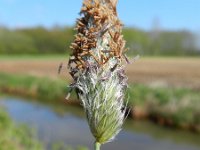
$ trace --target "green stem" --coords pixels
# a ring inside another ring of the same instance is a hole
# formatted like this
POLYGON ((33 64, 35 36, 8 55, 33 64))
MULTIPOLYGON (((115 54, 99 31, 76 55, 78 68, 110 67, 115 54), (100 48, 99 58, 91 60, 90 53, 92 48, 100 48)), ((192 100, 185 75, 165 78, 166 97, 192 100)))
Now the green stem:
POLYGON ((95 142, 95 150, 100 150, 101 144, 97 142, 95 142))

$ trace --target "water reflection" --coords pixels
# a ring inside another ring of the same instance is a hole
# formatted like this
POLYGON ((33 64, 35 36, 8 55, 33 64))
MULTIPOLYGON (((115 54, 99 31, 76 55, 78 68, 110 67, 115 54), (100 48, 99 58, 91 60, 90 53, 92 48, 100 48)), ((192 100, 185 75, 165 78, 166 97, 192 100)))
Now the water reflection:
MULTIPOLYGON (((16 122, 28 124, 30 126, 36 129, 38 137, 40 138, 47 147, 50 147, 52 143, 58 142, 62 142, 68 145, 73 145, 71 146, 77 147, 77 145, 84 145, 92 149, 93 142, 94 140, 90 133, 89 128, 85 119, 81 117, 83 112, 76 108, 68 107, 70 106, 65 106, 66 110, 62 115, 56 113, 51 108, 35 102, 11 98, 5 98, 0 101, 0 105, 6 106, 7 110, 11 116, 16 122), (75 113, 71 110, 80 111, 75 113)), ((143 150, 196 150, 200 149, 196 146, 192 146, 188 144, 175 144, 172 140, 160 139, 152 137, 152 133, 147 134, 146 130, 152 130, 151 126, 149 129, 144 126, 144 130, 140 131, 143 124, 137 124, 130 122, 126 126, 127 130, 123 130, 117 137, 116 141, 103 146, 102 149, 107 150, 115 149, 116 150, 128 150, 132 149, 143 150)), ((156 128, 154 128, 153 131, 156 132, 156 128)))

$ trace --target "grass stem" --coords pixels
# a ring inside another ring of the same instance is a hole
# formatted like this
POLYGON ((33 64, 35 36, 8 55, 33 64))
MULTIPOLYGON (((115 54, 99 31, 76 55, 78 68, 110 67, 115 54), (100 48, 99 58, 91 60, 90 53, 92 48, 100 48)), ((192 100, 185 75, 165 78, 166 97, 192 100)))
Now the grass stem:
POLYGON ((95 150, 100 150, 101 144, 99 142, 95 142, 95 150))

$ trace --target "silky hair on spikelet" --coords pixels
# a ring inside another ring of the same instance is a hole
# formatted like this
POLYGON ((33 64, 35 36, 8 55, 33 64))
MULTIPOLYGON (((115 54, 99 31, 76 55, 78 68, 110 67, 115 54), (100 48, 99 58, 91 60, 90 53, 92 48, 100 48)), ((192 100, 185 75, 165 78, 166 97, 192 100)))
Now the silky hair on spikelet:
POLYGON ((70 87, 75 90, 84 107, 90 129, 98 144, 103 144, 114 139, 121 129, 125 116, 125 111, 126 111, 124 103, 125 94, 127 86, 127 78, 124 69, 124 60, 128 62, 125 53, 125 42, 121 33, 122 31, 122 25, 117 16, 116 6, 117 4, 117 0, 84 0, 82 8, 80 13, 82 17, 77 20, 76 28, 77 32, 74 42, 71 45, 72 53, 70 57, 68 65, 70 73, 74 80, 70 87))

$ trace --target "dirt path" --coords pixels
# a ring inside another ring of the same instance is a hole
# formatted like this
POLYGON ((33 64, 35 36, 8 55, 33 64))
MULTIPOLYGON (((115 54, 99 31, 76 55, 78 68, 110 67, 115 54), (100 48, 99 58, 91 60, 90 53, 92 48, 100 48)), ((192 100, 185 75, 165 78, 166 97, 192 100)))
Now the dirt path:
MULTIPOLYGON (((136 62, 126 68, 130 83, 142 83, 147 84, 153 86, 181 86, 188 87, 196 89, 200 89, 200 58, 141 58, 136 62)), ((7 60, 0 60, 0 72, 4 72, 20 74, 28 74, 38 76, 47 76, 53 78, 59 78, 57 77, 65 78, 69 80, 71 79, 66 68, 67 61, 63 67, 60 76, 58 73, 58 67, 63 60, 55 59, 43 59, 45 60, 39 59, 40 60, 35 59, 27 60, 29 59, 15 60, 5 59, 7 60)))

